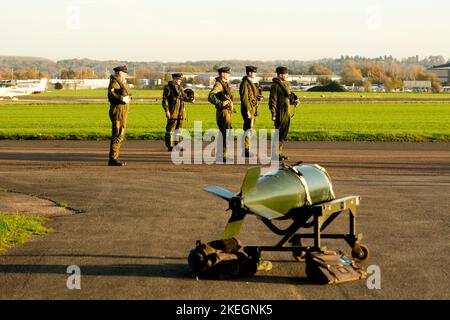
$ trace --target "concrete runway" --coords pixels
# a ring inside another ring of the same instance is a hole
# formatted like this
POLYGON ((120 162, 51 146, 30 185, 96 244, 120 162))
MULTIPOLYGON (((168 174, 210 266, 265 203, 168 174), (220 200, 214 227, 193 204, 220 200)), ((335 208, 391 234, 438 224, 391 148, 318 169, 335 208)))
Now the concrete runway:
MULTIPOLYGON (((194 280, 188 276, 187 255, 197 239, 208 241, 220 238, 229 215, 225 202, 202 191, 205 186, 216 185, 238 192, 247 167, 243 165, 173 165, 161 141, 125 141, 121 158, 129 163, 123 168, 107 167, 108 141, 2 141, 0 145, 0 189, 4 189, 1 199, 4 205, 13 205, 19 194, 57 203, 63 201, 75 210, 70 214, 50 214, 52 221, 48 224, 54 231, 49 235, 33 237, 32 241, 12 249, 0 256, 0 299, 291 299, 450 299, 449 279, 450 249, 450 143, 398 143, 292 142, 287 144, 286 151, 292 162, 318 163, 328 169, 337 196, 362 195, 356 231, 364 233, 363 243, 370 247, 371 255, 366 265, 378 265, 381 270, 381 290, 371 290, 361 281, 335 286, 320 286, 312 284, 305 278, 304 264, 297 262, 287 253, 264 253, 263 257, 273 262, 273 271, 258 272, 256 277, 225 281, 194 280), (68 290, 66 269, 70 264, 81 267, 81 290, 68 290)), ((275 244, 279 237, 271 233, 261 222, 251 216, 246 219, 240 239, 247 245, 275 244)), ((325 242, 331 248, 339 248, 349 253, 349 246, 342 241, 325 242)), ((331 230, 345 232, 347 219, 340 218, 331 230)))

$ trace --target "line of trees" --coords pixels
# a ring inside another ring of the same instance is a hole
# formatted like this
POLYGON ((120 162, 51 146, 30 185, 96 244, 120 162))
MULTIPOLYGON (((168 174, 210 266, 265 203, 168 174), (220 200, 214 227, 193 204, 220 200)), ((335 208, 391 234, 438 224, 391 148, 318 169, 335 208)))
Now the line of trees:
POLYGON ((415 64, 403 64, 393 61, 386 62, 366 61, 362 61, 358 62, 353 60, 347 60, 341 73, 342 82, 347 85, 365 86, 366 91, 370 91, 373 84, 381 85, 384 86, 387 91, 391 91, 394 89, 399 89, 403 88, 403 81, 408 80, 414 80, 418 81, 427 80, 431 81, 433 91, 438 92, 442 92, 442 86, 438 78, 435 74, 430 72, 422 66, 415 64))
POLYGON ((431 80, 435 92, 440 90, 440 83, 435 75, 427 71, 429 67, 449 62, 442 56, 431 56, 420 59, 419 56, 415 56, 399 59, 389 56, 370 58, 359 56, 342 56, 336 59, 321 59, 310 61, 288 60, 261 61, 253 60, 192 61, 183 62, 165 63, 155 61, 145 62, 121 61, 116 60, 102 61, 87 59, 68 59, 55 62, 45 58, 28 57, 0 56, 0 79, 32 79, 42 77, 56 77, 64 79, 77 79, 100 78, 107 78, 115 65, 126 64, 136 79, 151 79, 164 78, 165 74, 175 71, 198 73, 213 72, 221 66, 227 65, 231 67, 233 71, 244 73, 246 65, 255 65, 259 67, 259 75, 269 78, 274 75, 274 70, 278 65, 283 65, 289 68, 292 74, 305 74, 328 75, 337 74, 342 76, 344 83, 364 86, 369 90, 372 84, 379 84, 385 86, 389 90, 402 87, 402 80, 431 80))
POLYGON ((49 77, 49 73, 48 72, 39 70, 34 68, 32 69, 9 69, 4 68, 0 69, 0 80, 4 80, 11 79, 20 80, 35 79, 49 77))

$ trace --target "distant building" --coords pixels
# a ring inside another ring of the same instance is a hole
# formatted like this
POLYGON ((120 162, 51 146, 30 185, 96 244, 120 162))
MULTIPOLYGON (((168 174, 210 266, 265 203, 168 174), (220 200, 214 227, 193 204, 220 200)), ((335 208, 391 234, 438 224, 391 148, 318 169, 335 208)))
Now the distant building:
POLYGON ((167 73, 170 75, 174 73, 182 73, 183 75, 183 79, 186 80, 191 80, 197 77, 197 74, 192 73, 188 73, 181 71, 171 71, 167 73))
POLYGON ((308 86, 316 84, 319 84, 321 79, 329 79, 333 81, 338 81, 338 83, 341 79, 341 77, 336 75, 289 75, 288 80, 288 81, 293 82, 295 82, 294 81, 298 83, 298 85, 308 86))
MULTIPOLYGON (((328 76, 320 75, 289 75, 288 81, 293 82, 299 86, 309 86, 319 84, 321 79, 327 78, 333 81, 340 81, 342 77, 335 75, 326 75, 328 76)), ((192 75, 193 79, 195 76, 196 81, 201 82, 210 86, 214 85, 216 76, 217 78, 218 76, 217 72, 206 72, 196 76, 192 75)), ((230 83, 234 83, 230 86, 234 88, 238 86, 235 82, 241 81, 245 74, 243 73, 231 73, 229 81, 230 83)), ((265 87, 269 86, 273 83, 271 81, 272 77, 264 77, 261 75, 255 78, 255 81, 260 83, 260 84, 265 87)))
MULTIPOLYGON (((305 90, 317 85, 320 85, 320 79, 328 79, 334 81, 341 82, 341 77, 336 75, 289 75, 288 80, 291 84, 292 88, 295 89, 305 90)), ((268 81, 264 81, 260 82, 261 87, 267 90, 272 84, 272 80, 268 81)))
POLYGON ((403 89, 407 91, 407 90, 418 91, 430 91, 432 87, 430 79, 426 81, 404 81, 403 84, 403 89))
POLYGON ((110 79, 50 79, 49 83, 53 85, 57 83, 61 83, 63 85, 64 89, 74 89, 72 90, 81 89, 101 89, 108 88, 109 83, 110 79))
POLYGON ((450 63, 448 63, 443 65, 437 66, 432 66, 434 67, 428 69, 430 72, 436 74, 439 79, 440 82, 445 86, 446 86, 450 85, 450 63))
MULTIPOLYGON (((209 73, 205 73, 199 74, 196 78, 196 80, 201 81, 207 83, 209 83, 209 85, 213 85, 215 82, 215 78, 219 77, 217 72, 207 72, 209 73)), ((232 82, 236 80, 242 80, 242 79, 245 75, 246 74, 236 73, 232 73, 230 76, 229 82, 232 82)), ((262 78, 263 77, 256 77, 256 81, 259 82, 262 78)))
POLYGON ((183 86, 184 88, 197 89, 201 89, 199 90, 206 89, 208 88, 205 85, 201 84, 196 84, 184 83, 183 86))
POLYGON ((162 85, 162 79, 149 79, 149 85, 151 86, 155 86, 162 85))
POLYGON ((162 79, 140 79, 140 85, 141 87, 148 86, 158 86, 162 84, 162 79))

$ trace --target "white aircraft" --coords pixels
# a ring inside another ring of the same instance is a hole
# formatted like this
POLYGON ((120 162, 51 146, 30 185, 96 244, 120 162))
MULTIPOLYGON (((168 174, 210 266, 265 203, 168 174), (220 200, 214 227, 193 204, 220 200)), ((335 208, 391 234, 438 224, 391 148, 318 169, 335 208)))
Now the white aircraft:
POLYGON ((16 97, 21 96, 35 94, 45 92, 48 79, 44 78, 40 80, 40 81, 37 85, 31 86, 24 86, 24 87, 17 85, 10 87, 0 88, 0 100, 3 100, 4 98, 8 98, 12 101, 16 101, 19 99, 16 97))

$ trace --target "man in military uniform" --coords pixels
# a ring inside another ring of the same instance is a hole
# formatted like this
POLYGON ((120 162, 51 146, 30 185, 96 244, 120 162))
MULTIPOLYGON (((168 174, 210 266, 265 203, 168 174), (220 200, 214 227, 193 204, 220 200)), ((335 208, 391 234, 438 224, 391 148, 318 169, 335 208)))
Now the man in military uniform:
POLYGON ((279 67, 276 69, 277 77, 273 79, 273 83, 271 87, 269 101, 269 108, 271 112, 274 123, 276 129, 279 129, 279 147, 278 154, 279 160, 286 160, 289 158, 282 153, 284 142, 286 141, 289 130, 291 114, 290 96, 291 94, 289 82, 287 81, 288 77, 288 69, 284 67, 279 67))
MULTIPOLYGON (((246 132, 254 127, 257 115, 258 101, 262 100, 262 96, 259 91, 254 82, 256 75, 257 71, 257 67, 251 66, 246 66, 246 76, 244 76, 240 85, 239 89, 241 104, 241 113, 244 122, 243 126, 243 130, 246 132)), ((247 157, 253 156, 250 151, 250 144, 251 138, 247 133, 245 136, 245 149, 244 156, 247 157)))
POLYGON ((164 86, 163 91, 162 106, 165 112, 167 121, 165 137, 165 144, 169 151, 172 151, 181 139, 181 135, 175 138, 173 133, 177 130, 183 128, 184 121, 186 120, 186 112, 184 103, 189 101, 185 94, 181 85, 183 74, 181 73, 174 73, 172 76, 173 80, 168 82, 168 84, 164 86))
POLYGON ((125 137, 125 133, 128 111, 128 105, 131 100, 131 93, 126 83, 126 79, 128 71, 126 66, 119 66, 114 69, 115 74, 111 75, 108 90, 108 99, 110 103, 109 117, 112 123, 112 134, 110 146, 109 160, 108 165, 111 166, 122 166, 126 164, 123 162, 119 161, 119 153, 121 145, 125 137))
POLYGON ((218 69, 219 76, 215 79, 216 81, 213 87, 208 96, 208 101, 216 107, 216 121, 219 129, 222 135, 222 150, 219 150, 219 142, 218 145, 216 157, 219 160, 221 154, 224 162, 226 162, 226 139, 227 129, 232 129, 231 122, 231 116, 232 112, 235 112, 233 102, 233 97, 228 82, 230 77, 231 69, 228 67, 223 67, 218 69))

